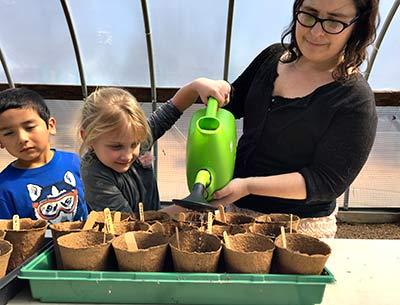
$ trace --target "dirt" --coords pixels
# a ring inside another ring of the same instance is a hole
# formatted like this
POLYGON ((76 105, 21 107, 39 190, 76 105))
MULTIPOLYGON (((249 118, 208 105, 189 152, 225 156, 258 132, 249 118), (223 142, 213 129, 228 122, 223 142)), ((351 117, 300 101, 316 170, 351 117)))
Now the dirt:
POLYGON ((373 224, 356 224, 342 223, 338 223, 338 229, 335 238, 354 239, 400 239, 400 223, 373 224))

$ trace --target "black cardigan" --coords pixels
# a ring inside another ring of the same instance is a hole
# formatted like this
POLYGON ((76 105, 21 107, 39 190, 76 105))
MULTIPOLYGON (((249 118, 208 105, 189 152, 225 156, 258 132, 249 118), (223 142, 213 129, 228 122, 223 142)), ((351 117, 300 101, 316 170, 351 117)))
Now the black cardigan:
POLYGON ((273 97, 272 94, 277 73, 277 64, 284 50, 281 45, 275 44, 261 52, 232 85, 234 92, 231 103, 226 107, 238 118, 244 118, 243 134, 238 144, 234 177, 268 176, 299 171, 305 179, 307 192, 307 200, 296 200, 250 195, 243 198, 236 202, 237 206, 266 213, 292 213, 304 217, 319 217, 331 214, 336 205, 336 200, 354 180, 366 161, 375 138, 377 123, 374 95, 366 80, 360 75, 344 82, 334 81, 318 88, 307 96, 296 98, 273 97))

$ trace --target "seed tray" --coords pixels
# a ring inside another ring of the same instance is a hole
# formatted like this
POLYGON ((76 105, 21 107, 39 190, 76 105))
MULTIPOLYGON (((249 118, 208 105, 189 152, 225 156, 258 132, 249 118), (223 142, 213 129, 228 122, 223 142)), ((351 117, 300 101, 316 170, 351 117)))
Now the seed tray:
POLYGON ((321 303, 325 289, 326 284, 336 282, 333 275, 326 267, 322 274, 317 276, 270 274, 241 274, 219 273, 187 273, 165 272, 133 272, 111 271, 90 271, 56 270, 55 258, 53 249, 48 249, 22 268, 19 278, 29 280, 33 298, 45 302, 99 303, 160 304, 228 304, 233 305, 252 304, 256 305, 267 304, 282 305, 295 304, 308 305, 321 303))

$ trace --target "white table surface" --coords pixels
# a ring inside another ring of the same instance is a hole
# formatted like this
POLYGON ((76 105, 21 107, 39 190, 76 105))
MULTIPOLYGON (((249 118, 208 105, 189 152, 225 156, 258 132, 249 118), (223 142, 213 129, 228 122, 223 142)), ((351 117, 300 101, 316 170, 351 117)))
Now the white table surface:
POLYGON ((331 256, 328 261, 327 266, 335 276, 337 282, 331 286, 327 284, 322 305, 400 305, 400 240, 365 240, 343 239, 336 239, 334 240, 324 240, 331 245, 333 251, 331 256))
MULTIPOLYGON (((333 239, 331 240, 325 240, 332 248, 332 253, 328 261, 327 266, 334 275, 336 284, 327 284, 322 305, 400 305, 400 240, 365 240, 343 239, 333 239)), ((10 300, 8 304, 45 304, 32 299, 29 289, 25 289, 18 294, 14 299, 10 300)))

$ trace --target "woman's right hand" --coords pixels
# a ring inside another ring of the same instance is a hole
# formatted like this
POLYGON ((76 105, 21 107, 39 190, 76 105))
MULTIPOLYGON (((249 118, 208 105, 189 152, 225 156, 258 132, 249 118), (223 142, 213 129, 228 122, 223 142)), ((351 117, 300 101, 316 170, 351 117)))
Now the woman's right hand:
POLYGON ((249 189, 248 187, 249 179, 243 178, 235 178, 228 183, 225 187, 219 190, 214 193, 214 199, 211 203, 216 209, 220 205, 226 206, 233 203, 243 197, 249 195, 249 189))

